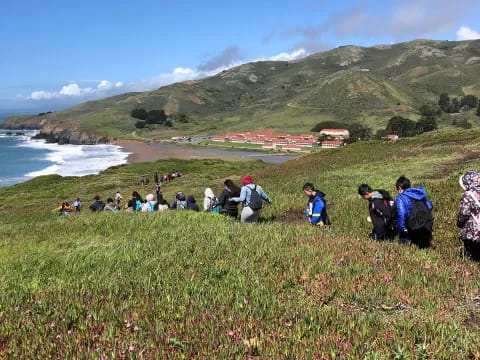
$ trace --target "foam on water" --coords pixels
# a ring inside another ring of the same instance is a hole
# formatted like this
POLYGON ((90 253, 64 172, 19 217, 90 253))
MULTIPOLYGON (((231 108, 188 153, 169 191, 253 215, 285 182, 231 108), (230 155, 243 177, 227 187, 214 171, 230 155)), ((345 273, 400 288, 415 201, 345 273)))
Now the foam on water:
POLYGON ((45 140, 34 140, 30 138, 38 133, 38 131, 28 130, 21 131, 25 135, 15 135, 20 131, 0 130, 0 143, 3 148, 3 161, 0 155, 0 166, 8 168, 0 176, 0 186, 11 185, 39 176, 54 174, 65 176, 81 176, 98 173, 109 167, 127 163, 128 153, 124 152, 120 146, 114 145, 69 145, 47 144, 45 140))
POLYGON ((45 175, 56 174, 64 176, 82 176, 92 174, 97 174, 101 171, 109 167, 127 163, 128 153, 122 151, 121 146, 111 145, 67 145, 49 144, 42 140, 33 140, 27 139, 17 146, 48 150, 45 159, 53 164, 39 171, 28 172, 25 176, 30 177, 35 177, 45 175))

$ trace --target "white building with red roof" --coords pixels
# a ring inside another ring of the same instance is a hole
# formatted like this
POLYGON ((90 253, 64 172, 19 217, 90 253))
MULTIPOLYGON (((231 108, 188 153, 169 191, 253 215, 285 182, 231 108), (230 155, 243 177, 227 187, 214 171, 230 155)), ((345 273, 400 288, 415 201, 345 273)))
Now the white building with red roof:
POLYGON ((299 151, 303 150, 304 147, 303 147, 299 145, 293 144, 290 144, 282 146, 282 151, 299 151))
POLYGON ((322 141, 321 146, 323 148, 339 148, 345 145, 343 141, 335 140, 325 140, 327 141, 322 141))

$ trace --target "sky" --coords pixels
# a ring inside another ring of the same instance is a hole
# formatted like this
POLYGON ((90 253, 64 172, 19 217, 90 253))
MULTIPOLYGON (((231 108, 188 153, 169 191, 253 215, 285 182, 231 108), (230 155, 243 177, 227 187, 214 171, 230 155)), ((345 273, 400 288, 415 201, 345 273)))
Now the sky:
POLYGON ((401 42, 415 39, 468 40, 480 38, 480 0, 338 0, 334 1, 320 0, 246 0, 235 2, 215 0, 179 0, 175 1, 143 0, 130 1, 126 0, 0 0, 0 112, 26 112, 55 110, 83 102, 127 92, 152 90, 171 83, 210 76, 230 67, 251 61, 270 60, 291 60, 344 45, 368 46, 401 42))

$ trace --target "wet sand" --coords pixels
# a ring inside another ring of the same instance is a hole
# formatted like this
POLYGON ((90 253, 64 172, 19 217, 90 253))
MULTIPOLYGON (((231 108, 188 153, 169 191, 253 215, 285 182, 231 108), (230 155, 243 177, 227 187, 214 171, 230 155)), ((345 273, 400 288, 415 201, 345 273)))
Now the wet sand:
POLYGON ((120 146, 127 152, 130 153, 127 159, 128 163, 149 162, 170 159, 212 159, 235 160, 244 160, 248 158, 246 157, 205 152, 200 149, 177 147, 179 148, 161 148, 149 143, 137 141, 120 141, 116 144, 120 146))

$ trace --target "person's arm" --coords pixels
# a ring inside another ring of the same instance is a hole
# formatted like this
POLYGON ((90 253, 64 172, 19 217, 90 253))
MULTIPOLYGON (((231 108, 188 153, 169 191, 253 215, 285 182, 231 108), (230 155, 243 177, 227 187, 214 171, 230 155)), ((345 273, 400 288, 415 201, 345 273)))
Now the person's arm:
POLYGON ((310 221, 312 224, 316 224, 322 221, 322 214, 324 207, 324 201, 319 199, 317 199, 313 205, 313 207, 311 216, 310 221))
POLYGON ((239 197, 233 197, 231 200, 238 203, 243 202, 246 200, 246 192, 247 194, 246 186, 244 186, 241 188, 241 192, 239 197))
POLYGON ((272 203, 272 201, 269 197, 264 191, 263 188, 257 186, 257 190, 259 190, 259 194, 261 198, 270 204, 272 203))
POLYGON ((397 229, 402 232, 404 232, 407 230, 406 227, 406 213, 407 211, 405 202, 403 201, 401 196, 398 196, 396 200, 396 205, 398 217, 397 220, 397 229))
POLYGON ((203 203, 203 209, 204 211, 208 211, 210 206, 210 198, 206 197, 205 197, 203 203))
POLYGON ((226 191, 222 191, 222 192, 218 200, 218 204, 223 208, 225 207, 225 204, 227 200, 226 191))
POLYGON ((470 196, 465 193, 461 198, 459 211, 457 217, 457 227, 462 228, 464 227, 471 216, 472 215, 471 211, 472 205, 471 201, 468 197, 470 196))

